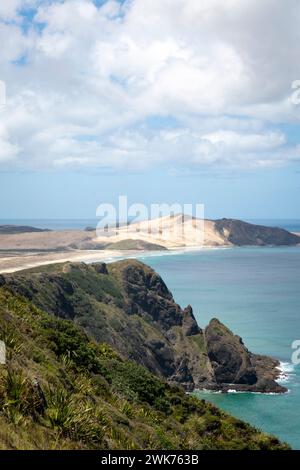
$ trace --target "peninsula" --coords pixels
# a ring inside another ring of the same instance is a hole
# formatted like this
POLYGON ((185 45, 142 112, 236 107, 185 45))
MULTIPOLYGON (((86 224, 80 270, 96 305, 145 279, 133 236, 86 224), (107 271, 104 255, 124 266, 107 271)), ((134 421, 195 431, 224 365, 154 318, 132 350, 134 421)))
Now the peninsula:
POLYGON ((13 272, 18 270, 51 263, 71 261, 106 261, 121 257, 131 256, 135 253, 184 249, 189 250, 194 249, 218 247, 251 246, 293 246, 300 245, 300 236, 280 228, 263 226, 232 219, 208 220, 199 220, 186 215, 180 214, 172 217, 163 217, 149 221, 143 221, 99 231, 91 227, 85 230, 68 230, 56 231, 36 229, 32 227, 0 226, 0 272, 13 272))

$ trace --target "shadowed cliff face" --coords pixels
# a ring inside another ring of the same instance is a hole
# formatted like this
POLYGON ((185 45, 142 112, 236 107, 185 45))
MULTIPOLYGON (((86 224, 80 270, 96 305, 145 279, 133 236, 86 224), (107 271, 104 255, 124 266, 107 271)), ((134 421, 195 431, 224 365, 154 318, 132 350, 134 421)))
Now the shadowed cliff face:
POLYGON ((32 301, 35 305, 51 315, 72 320, 98 342, 104 342, 115 348, 122 357, 134 360, 159 376, 164 377, 171 383, 181 384, 188 390, 205 388, 223 390, 234 389, 268 392, 282 392, 286 390, 274 381, 278 373, 276 369, 278 361, 262 356, 254 355, 247 350, 242 341, 216 319, 212 320, 204 332, 198 326, 191 306, 183 309, 175 302, 171 293, 160 276, 149 267, 140 262, 132 260, 126 260, 107 265, 100 263, 88 265, 81 263, 68 263, 38 268, 9 275, 2 276, 2 284, 6 284, 13 292, 21 295, 32 301))

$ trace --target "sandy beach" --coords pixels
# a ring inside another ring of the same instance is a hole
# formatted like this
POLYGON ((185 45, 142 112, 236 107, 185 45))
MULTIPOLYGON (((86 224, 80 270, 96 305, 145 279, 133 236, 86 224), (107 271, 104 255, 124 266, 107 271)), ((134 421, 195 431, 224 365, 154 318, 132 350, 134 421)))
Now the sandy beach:
MULTIPOLYGON (((98 262, 103 262, 108 263, 120 259, 133 258, 147 256, 153 256, 161 254, 175 254, 182 251, 198 251, 202 249, 212 249, 217 247, 211 246, 193 246, 191 247, 177 247, 166 251, 128 250, 76 250, 67 252, 43 253, 34 253, 30 252, 22 255, 18 254, 0 254, 0 273, 11 273, 44 265, 68 262, 83 262, 87 263, 98 262)), ((228 246, 218 248, 229 248, 228 246)))
POLYGON ((118 258, 134 256, 136 254, 141 254, 141 252, 127 251, 103 250, 74 250, 74 251, 55 253, 32 253, 30 252, 22 255, 14 254, 9 256, 0 254, 0 273, 10 273, 22 270, 44 265, 67 262, 67 261, 82 262, 108 262, 118 258))

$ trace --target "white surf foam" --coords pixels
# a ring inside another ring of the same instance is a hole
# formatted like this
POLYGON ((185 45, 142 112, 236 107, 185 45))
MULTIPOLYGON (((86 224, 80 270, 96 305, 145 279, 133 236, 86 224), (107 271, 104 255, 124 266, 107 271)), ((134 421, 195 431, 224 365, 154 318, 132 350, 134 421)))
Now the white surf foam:
POLYGON ((277 379, 278 382, 285 383, 289 382, 295 374, 294 375, 294 371, 295 367, 294 364, 287 362, 280 362, 280 365, 276 368, 278 369, 280 373, 278 378, 277 379))

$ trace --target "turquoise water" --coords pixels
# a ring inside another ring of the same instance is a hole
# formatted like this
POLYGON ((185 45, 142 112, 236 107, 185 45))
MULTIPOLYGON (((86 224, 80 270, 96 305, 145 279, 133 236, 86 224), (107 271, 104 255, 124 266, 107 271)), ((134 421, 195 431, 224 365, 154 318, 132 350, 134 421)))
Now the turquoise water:
POLYGON ((243 337, 247 347, 254 352, 272 355, 284 363, 290 371, 286 385, 290 392, 283 395, 269 395, 245 393, 222 394, 198 392, 199 396, 211 401, 229 412, 290 443, 294 449, 300 449, 300 366, 291 366, 292 342, 300 337, 300 248, 230 248, 219 249, 144 257, 142 259, 160 273, 174 295, 175 299, 181 306, 192 305, 198 322, 203 328, 214 315, 225 323, 237 334, 243 337))

